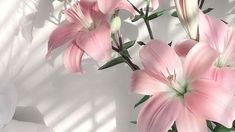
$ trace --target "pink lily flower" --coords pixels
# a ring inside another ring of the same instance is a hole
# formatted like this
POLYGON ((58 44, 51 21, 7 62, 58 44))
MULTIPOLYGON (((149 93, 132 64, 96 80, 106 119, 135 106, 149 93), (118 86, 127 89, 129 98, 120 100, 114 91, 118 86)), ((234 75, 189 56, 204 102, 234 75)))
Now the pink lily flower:
POLYGON ((103 12, 105 14, 110 14, 114 12, 115 10, 119 10, 119 9, 128 11, 129 12, 133 15, 135 15, 135 11, 130 3, 126 0, 81 0, 81 2, 93 4, 98 4, 98 6, 102 13, 103 12))
POLYGON ((213 66, 210 70, 207 75, 207 78, 212 79, 216 81, 221 82, 225 88, 229 89, 232 93, 235 93, 235 86, 234 82, 235 74, 235 34, 231 28, 223 22, 220 20, 209 16, 204 14, 201 11, 200 16, 199 30, 200 36, 200 41, 204 41, 219 53, 219 55, 215 61, 213 66))
POLYGON ((67 22, 63 25, 55 29, 51 35, 48 44, 48 49, 47 58, 51 54, 52 50, 53 50, 68 42, 69 46, 66 51, 64 57, 64 64, 66 68, 72 72, 82 72, 81 66, 81 62, 84 52, 91 56, 94 60, 99 61, 104 61, 110 59, 112 51, 111 46, 111 34, 110 27, 107 21, 106 16, 98 10, 96 6, 91 6, 81 2, 76 2, 71 8, 66 10, 65 14, 67 18, 67 22))
POLYGON ((210 45, 213 48, 220 53, 219 57, 216 59, 215 66, 220 67, 235 67, 235 34, 231 28, 223 22, 220 20, 204 14, 201 11, 200 16, 199 30, 200 36, 200 41, 203 41, 210 45))
POLYGON ((197 1, 199 0, 175 0, 176 9, 178 16, 179 19, 186 32, 187 32, 190 38, 196 40, 198 39, 198 27, 199 9, 197 1))
MULTIPOLYGON (((235 86, 234 82, 235 74, 235 34, 232 30, 232 29, 228 27, 225 23, 218 19, 211 17, 200 12, 199 23, 199 27, 200 41, 210 46, 219 53, 219 55, 214 62, 213 66, 210 69, 205 75, 205 79, 206 78, 222 83, 224 88, 228 89, 233 93, 235 93, 235 86)), ((185 57, 190 50, 196 43, 190 42, 186 42, 188 43, 184 43, 176 45, 175 48, 177 54, 183 57, 185 57)))
POLYGON ((158 40, 150 41, 140 52, 140 55, 144 70, 135 71, 132 77, 132 85, 131 90, 137 93, 145 95, 150 95, 152 96, 146 103, 141 110, 137 120, 137 126, 138 132, 167 132, 175 121, 178 132, 207 132, 208 130, 206 120, 214 121, 220 123, 229 128, 232 127, 232 124, 235 117, 234 101, 235 98, 228 89, 221 89, 221 84, 212 80, 202 79, 201 77, 211 66, 218 55, 218 53, 212 49, 209 45, 202 43, 197 44, 189 51, 183 64, 182 63, 179 57, 173 49, 165 43, 158 40))

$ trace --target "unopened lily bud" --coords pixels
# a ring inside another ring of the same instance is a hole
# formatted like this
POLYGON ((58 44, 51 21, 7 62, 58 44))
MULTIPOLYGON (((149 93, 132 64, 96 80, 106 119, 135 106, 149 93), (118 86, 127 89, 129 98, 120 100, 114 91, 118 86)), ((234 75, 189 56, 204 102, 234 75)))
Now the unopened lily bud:
POLYGON ((175 0, 176 9, 178 17, 179 18, 181 23, 190 37, 192 39, 197 40, 198 38, 198 23, 199 13, 199 9, 198 5, 197 0, 175 0))
POLYGON ((121 26, 121 20, 119 16, 118 15, 114 15, 111 19, 111 32, 114 33, 115 33, 120 30, 121 26))

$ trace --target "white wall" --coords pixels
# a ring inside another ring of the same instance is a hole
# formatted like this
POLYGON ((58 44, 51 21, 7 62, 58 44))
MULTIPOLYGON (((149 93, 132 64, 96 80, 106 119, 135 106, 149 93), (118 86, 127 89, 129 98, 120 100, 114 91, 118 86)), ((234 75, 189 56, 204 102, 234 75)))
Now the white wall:
MULTIPOLYGON (((132 94, 128 90, 130 83, 130 77, 132 72, 128 66, 124 64, 119 65, 109 69, 101 71, 97 71, 98 65, 88 57, 83 60, 84 74, 74 74, 67 72, 63 66, 62 58, 63 48, 58 49, 53 57, 53 61, 46 61, 44 57, 47 51, 47 41, 51 31, 57 26, 48 20, 52 18, 52 14, 57 15, 61 5, 55 2, 53 3, 49 0, 41 0, 40 3, 39 10, 35 25, 36 29, 34 35, 34 39, 30 51, 30 55, 24 68, 17 80, 17 88, 19 95, 18 107, 15 118, 21 120, 38 122, 39 123, 44 123, 48 126, 54 128, 55 132, 136 132, 135 125, 128 123, 132 120, 136 120, 137 112, 138 109, 133 109, 133 105, 139 100, 141 96, 132 94)), ((172 41, 175 42, 187 36, 176 18, 171 17, 167 13, 155 20, 151 23, 155 37, 168 42, 172 41)), ((206 0, 204 7, 211 7, 216 8, 210 14, 226 20, 226 21, 235 23, 235 0, 206 0)), ((149 39, 145 25, 141 22, 139 22, 134 24, 124 21, 122 32, 126 40, 138 38, 138 40, 144 40, 146 43, 149 39)), ((131 49, 131 54, 135 62, 140 65, 138 58, 138 52, 140 47, 137 46, 131 49)), ((170 4, 169 0, 162 0, 162 9, 168 8, 170 4)), ((123 19, 127 19, 127 16, 124 12, 123 19)), ((139 0, 134 1, 140 6, 139 0)))

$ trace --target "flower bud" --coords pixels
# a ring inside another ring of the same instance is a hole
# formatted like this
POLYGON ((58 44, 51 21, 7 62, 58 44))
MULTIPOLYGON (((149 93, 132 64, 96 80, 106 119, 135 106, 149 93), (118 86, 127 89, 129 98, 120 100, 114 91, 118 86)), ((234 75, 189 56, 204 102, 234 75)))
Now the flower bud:
POLYGON ((198 23, 199 13, 199 9, 198 5, 197 0, 175 0, 176 9, 178 17, 179 18, 181 23, 191 39, 197 40, 198 38, 198 23))
POLYGON ((120 30, 121 26, 121 20, 119 16, 117 15, 113 15, 111 19, 111 32, 114 33, 115 33, 120 30))

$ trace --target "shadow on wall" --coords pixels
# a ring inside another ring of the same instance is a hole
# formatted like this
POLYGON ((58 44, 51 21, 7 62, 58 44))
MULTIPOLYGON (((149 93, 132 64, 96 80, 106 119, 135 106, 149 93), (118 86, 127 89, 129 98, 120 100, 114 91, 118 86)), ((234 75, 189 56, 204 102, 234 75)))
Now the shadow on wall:
POLYGON ((37 108, 32 106, 18 106, 16 109, 16 111, 14 115, 13 119, 20 121, 30 122, 34 123, 46 125, 45 124, 43 117, 43 116, 37 108), (25 116, 26 115, 28 116, 25 116))
POLYGON ((46 20, 50 20, 49 19, 51 15, 54 11, 53 2, 52 0, 40 0, 39 3, 37 15, 37 17, 36 17, 34 26, 37 28, 41 28, 45 26, 44 25, 46 20))
POLYGON ((206 2, 203 8, 205 9, 208 8, 214 8, 214 11, 211 12, 211 14, 219 18, 225 18, 229 16, 229 15, 233 15, 234 14, 235 6, 234 8, 235 2, 235 0, 227 0, 219 1, 221 0, 216 0, 216 2, 214 1, 208 1, 210 0, 206 1, 206 2))
MULTIPOLYGON (((131 70, 125 65, 119 65, 118 67, 109 69, 105 71, 97 71, 98 67, 94 61, 90 59, 84 59, 83 63, 85 74, 83 75, 72 74, 65 71, 64 67, 62 62, 58 63, 62 56, 58 54, 63 51, 64 47, 56 51, 57 52, 52 66, 48 64, 45 60, 43 51, 45 51, 47 44, 47 40, 43 40, 48 38, 48 28, 51 23, 48 23, 48 17, 50 13, 45 12, 52 9, 50 5, 48 6, 40 6, 38 18, 40 20, 36 22, 36 27, 44 27, 37 33, 35 33, 35 39, 41 38, 39 40, 32 44, 31 52, 26 65, 21 75, 17 78, 18 90, 20 94, 20 100, 19 105, 21 106, 14 117, 19 120, 30 121, 44 123, 48 126, 52 127, 57 132, 75 132, 79 131, 88 132, 95 132, 93 131, 101 132, 106 131, 110 132, 123 131, 135 131, 135 127, 131 128, 129 122, 132 118, 131 115, 134 103, 131 103, 130 95, 128 93, 128 87, 131 70), (28 110, 33 110, 32 114, 27 118, 29 112, 23 113, 28 110), (36 114, 33 107, 36 107, 41 114, 36 114), (126 75, 120 74, 121 73, 126 73, 126 75), (27 106, 33 106, 30 108, 27 106)), ((133 32, 128 39, 136 38, 138 32, 136 27, 132 26, 130 30, 133 32)), ((42 5, 51 4, 48 2, 41 2, 42 5)))
MULTIPOLYGON (((133 106, 136 102, 138 100, 136 95, 130 95, 128 88, 130 83, 130 77, 132 72, 127 65, 122 64, 106 70, 101 71, 97 71, 98 67, 96 63, 93 60, 85 58, 83 61, 83 65, 85 73, 81 75, 69 73, 64 69, 61 52, 65 49, 63 47, 57 50, 53 59, 53 65, 48 64, 45 59, 45 52, 47 48, 47 40, 48 36, 52 30, 51 27, 52 23, 47 22, 54 9, 59 10, 52 6, 53 2, 41 0, 39 10, 37 21, 35 24, 36 27, 41 28, 35 35, 36 42, 33 43, 33 47, 31 51, 30 56, 22 74, 20 76, 17 81, 20 95, 19 99, 20 99, 19 105, 23 107, 18 107, 15 118, 21 120, 29 120, 33 122, 42 123, 54 128, 55 132, 136 132, 135 126, 129 122, 132 120, 136 120, 137 114, 136 116, 137 110, 133 110, 133 106), (30 117, 27 115, 32 112, 24 112, 26 111, 33 111, 30 117)), ((170 41, 175 38, 168 27, 174 21, 173 25, 180 22, 173 20, 169 21, 169 16, 165 15, 162 19, 156 19, 156 25, 153 25, 156 38, 164 38, 166 41, 170 41)), ((144 36, 137 34, 144 32, 148 35, 143 23, 138 23, 135 25, 130 26, 130 23, 125 21, 127 17, 125 16, 121 18, 124 22, 122 31, 125 38, 132 40, 140 37, 147 42, 149 40, 148 36, 144 36), (143 27, 143 30, 139 31, 136 28, 143 27)), ((226 3, 224 7, 215 7, 221 9, 221 14, 226 14, 225 9, 230 5, 226 3)), ((132 52, 138 55, 139 48, 137 45, 132 52)), ((177 31, 180 29, 177 28, 172 31, 177 31)), ((168 1, 166 5, 169 5, 168 1)), ((137 56, 133 56, 134 59, 137 56)))

